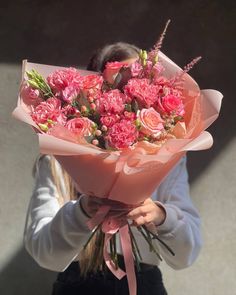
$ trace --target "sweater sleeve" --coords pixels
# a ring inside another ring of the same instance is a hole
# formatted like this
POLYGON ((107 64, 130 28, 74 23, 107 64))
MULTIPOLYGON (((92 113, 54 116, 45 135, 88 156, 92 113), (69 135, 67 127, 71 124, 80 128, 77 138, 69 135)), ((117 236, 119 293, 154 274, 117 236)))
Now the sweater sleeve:
POLYGON ((86 224, 87 218, 81 210, 79 201, 69 201, 60 208, 58 201, 58 193, 49 168, 50 156, 44 156, 39 160, 35 174, 36 181, 28 210, 24 234, 24 243, 27 250, 30 254, 40 266, 55 271, 64 271, 70 263, 75 259, 83 247, 91 233, 86 224), (30 218, 31 222, 27 225, 30 218))
POLYGON ((160 249, 159 249, 162 256, 169 266, 175 269, 181 269, 189 266, 194 262, 198 255, 202 246, 202 241, 200 225, 200 217, 189 196, 189 191, 188 176, 186 166, 186 158, 184 156, 171 172, 157 190, 152 198, 159 201, 166 211, 166 218, 163 224, 157 227, 157 231, 161 239, 174 250, 175 256, 171 255, 166 248, 158 244, 160 249))

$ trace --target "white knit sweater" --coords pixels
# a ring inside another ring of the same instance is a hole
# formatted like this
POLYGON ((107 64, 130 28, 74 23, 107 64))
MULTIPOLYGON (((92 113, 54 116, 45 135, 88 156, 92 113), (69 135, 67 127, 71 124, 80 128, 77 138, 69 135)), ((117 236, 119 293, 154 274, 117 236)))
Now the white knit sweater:
MULTIPOLYGON (((57 197, 58 193, 51 174, 49 167, 50 156, 44 156, 39 161, 36 173, 36 181, 27 215, 24 236, 24 242, 27 250, 40 266, 55 271, 64 271, 72 261, 76 260, 79 253, 89 237, 91 233, 86 224, 87 218, 84 214, 81 209, 79 200, 73 201, 68 201, 60 208, 57 197)), ((172 256, 162 245, 157 242, 157 246, 161 255, 169 266, 175 269, 180 269, 191 265, 198 255, 202 244, 200 229, 200 221, 198 213, 194 207, 189 196, 189 190, 188 177, 186 167, 186 156, 179 161, 166 178, 153 194, 151 199, 161 202, 165 208, 166 212, 166 218, 163 224, 157 228, 160 238, 172 248, 176 256, 172 256)), ((159 265, 159 261, 155 254, 151 253, 146 242, 135 228, 133 231, 136 237, 144 263, 159 265)), ((61 172, 59 163, 57 166, 59 177, 61 172)), ((118 250, 120 253, 120 246, 118 250)))

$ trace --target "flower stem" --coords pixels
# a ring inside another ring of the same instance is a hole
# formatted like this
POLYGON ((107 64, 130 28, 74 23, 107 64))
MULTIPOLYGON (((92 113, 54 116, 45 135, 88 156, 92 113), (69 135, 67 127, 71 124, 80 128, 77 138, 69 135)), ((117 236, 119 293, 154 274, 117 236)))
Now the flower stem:
POLYGON ((140 264, 140 260, 142 260, 139 250, 137 243, 130 227, 129 225, 129 231, 131 240, 132 248, 135 260, 135 262, 138 272, 142 271, 141 270, 140 264))
POLYGON ((171 248, 163 241, 158 237, 159 236, 155 234, 148 230, 146 226, 144 225, 142 226, 143 228, 146 232, 147 233, 152 236, 152 239, 156 239, 171 253, 174 257, 175 255, 175 254, 171 248))
POLYGON ((148 236, 147 237, 143 229, 143 226, 139 227, 137 227, 137 228, 143 236, 144 238, 147 242, 150 247, 150 250, 154 252, 161 261, 162 261, 162 259, 160 255, 155 248, 152 242, 152 239, 149 239, 148 236))
POLYGON ((95 228, 87 241, 83 248, 85 249, 83 250, 85 250, 92 239, 96 233, 98 229, 99 230, 101 228, 101 224, 103 223, 100 224, 96 227, 95 228))

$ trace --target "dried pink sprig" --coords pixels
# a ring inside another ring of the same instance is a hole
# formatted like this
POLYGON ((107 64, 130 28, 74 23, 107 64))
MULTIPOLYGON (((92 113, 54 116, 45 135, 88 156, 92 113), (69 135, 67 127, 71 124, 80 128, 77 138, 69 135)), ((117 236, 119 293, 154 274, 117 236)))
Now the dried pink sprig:
POLYGON ((172 85, 180 81, 184 74, 188 73, 201 59, 202 57, 200 56, 195 58, 192 61, 186 65, 182 71, 170 80, 170 85, 172 85))
POLYGON ((164 29, 159 38, 156 44, 155 44, 153 49, 149 52, 148 56, 149 60, 150 60, 154 59, 160 49, 161 49, 164 38, 166 34, 167 29, 171 20, 169 19, 166 23, 164 29))

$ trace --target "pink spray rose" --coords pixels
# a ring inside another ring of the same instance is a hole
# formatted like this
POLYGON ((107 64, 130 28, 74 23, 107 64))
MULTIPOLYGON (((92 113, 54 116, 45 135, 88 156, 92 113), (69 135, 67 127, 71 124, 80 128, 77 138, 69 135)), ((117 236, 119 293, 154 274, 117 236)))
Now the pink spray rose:
POLYGON ((153 65, 151 61, 147 61, 147 64, 144 71, 144 74, 149 77, 153 79, 154 84, 155 84, 155 80, 159 78, 160 76, 160 75, 164 69, 164 68, 159 62, 153 65))
POLYGON ((133 112, 124 111, 123 115, 122 116, 123 118, 127 120, 134 121, 136 118, 136 114, 133 112))
POLYGON ((72 100, 75 100, 79 94, 80 91, 78 87, 73 85, 70 85, 65 88, 65 89, 61 91, 61 99, 64 101, 70 103, 74 101, 72 100))
POLYGON ((111 84, 114 82, 117 75, 122 67, 127 67, 129 66, 128 63, 124 62, 119 62, 115 61, 117 62, 108 62, 104 71, 103 70, 103 74, 104 80, 105 80, 111 84))
POLYGON ((63 126, 66 122, 66 117, 61 108, 61 102, 58 98, 52 97, 42 102, 37 106, 34 109, 31 115, 34 121, 38 124, 45 124, 49 127, 52 127, 55 123, 59 123, 63 126))
POLYGON ((68 121, 65 126, 66 126, 66 128, 72 132, 77 136, 80 137, 92 135, 91 134, 93 124, 94 123, 87 118, 83 117, 80 118, 75 118, 68 121))
POLYGON ((138 103, 143 107, 148 108, 155 104, 157 102, 159 91, 159 87, 156 85, 150 84, 148 79, 140 79, 132 78, 134 79, 130 79, 124 89, 126 95, 131 97, 137 99, 138 103))
POLYGON ((183 116, 185 112, 183 103, 181 97, 174 95, 170 94, 158 99, 158 107, 162 113, 173 114, 177 116, 183 116))
POLYGON ((57 70, 55 71, 47 77, 47 81, 52 90, 56 97, 62 98, 61 97, 62 91, 67 87, 72 85, 75 88, 80 88, 81 78, 81 76, 78 70, 74 68, 65 68, 67 69, 57 70))
POLYGON ((109 128, 110 127, 114 125, 120 118, 121 117, 117 114, 109 114, 107 115, 101 116, 100 120, 102 124, 103 125, 109 128))
POLYGON ((27 85, 27 83, 23 83, 20 90, 20 95, 24 103, 29 106, 34 106, 34 107, 38 105, 38 104, 44 100, 41 98, 40 91, 37 89, 32 88, 31 86, 27 85))
POLYGON ((106 138, 108 145, 113 148, 120 149, 126 148, 132 145, 136 140, 138 136, 138 132, 135 125, 130 121, 128 120, 121 120, 121 121, 114 124, 109 130, 107 135, 106 138))
POLYGON ((63 107, 63 113, 68 117, 75 117, 80 116, 80 111, 76 108, 69 104, 63 107))
POLYGON ((140 131, 145 134, 147 135, 151 135, 154 137, 156 137, 160 135, 162 130, 164 129, 164 124, 163 126, 164 121, 161 117, 160 114, 151 107, 152 108, 146 109, 142 109, 142 110, 138 112, 138 118, 140 122, 141 126, 140 131))
POLYGON ((136 61, 137 62, 135 62, 130 65, 131 73, 132 77, 134 78, 138 77, 141 73, 142 69, 142 67, 140 63, 136 61))
POLYGON ((98 110, 101 115, 112 114, 118 114, 124 111, 125 103, 126 98, 124 94, 117 89, 114 90, 111 90, 107 92, 103 93, 103 95, 102 96, 97 98, 96 103, 97 110, 98 110))

